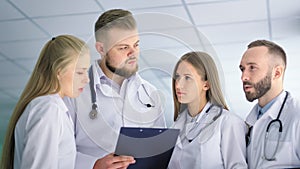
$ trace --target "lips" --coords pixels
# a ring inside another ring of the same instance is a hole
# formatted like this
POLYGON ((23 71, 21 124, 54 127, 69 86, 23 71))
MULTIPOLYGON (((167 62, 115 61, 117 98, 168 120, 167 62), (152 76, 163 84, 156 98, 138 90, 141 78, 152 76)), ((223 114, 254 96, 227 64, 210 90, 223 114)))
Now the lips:
POLYGON ((182 92, 176 92, 176 95, 179 96, 183 96, 185 94, 182 92))
POLYGON ((245 92, 249 91, 250 89, 251 91, 252 85, 243 85, 243 88, 245 92))
POLYGON ((136 59, 130 59, 126 62, 129 64, 133 64, 136 63, 136 59))

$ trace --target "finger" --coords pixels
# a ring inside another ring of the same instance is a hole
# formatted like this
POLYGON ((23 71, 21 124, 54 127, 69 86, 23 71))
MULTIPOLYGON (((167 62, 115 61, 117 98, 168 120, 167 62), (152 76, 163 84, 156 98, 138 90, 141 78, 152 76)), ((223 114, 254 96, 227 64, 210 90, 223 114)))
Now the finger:
POLYGON ((112 160, 113 163, 123 162, 127 162, 131 163, 131 162, 135 161, 134 158, 135 157, 129 156, 114 156, 112 160))
POLYGON ((125 169, 131 164, 135 163, 135 160, 131 161, 119 161, 115 163, 114 163, 109 167, 113 168, 120 169, 125 169))

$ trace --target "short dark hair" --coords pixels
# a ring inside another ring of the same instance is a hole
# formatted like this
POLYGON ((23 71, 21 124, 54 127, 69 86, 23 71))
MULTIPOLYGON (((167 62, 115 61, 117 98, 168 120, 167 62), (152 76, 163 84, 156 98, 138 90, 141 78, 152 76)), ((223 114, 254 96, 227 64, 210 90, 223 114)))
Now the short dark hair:
POLYGON ((94 27, 96 41, 99 41, 104 35, 105 37, 106 32, 113 28, 118 28, 127 30, 131 30, 136 29, 136 22, 131 12, 126 10, 120 9, 112 9, 103 13, 98 19, 95 24, 95 29, 94 27))
POLYGON ((282 47, 275 43, 267 40, 257 40, 252 42, 248 45, 248 49, 255 47, 264 46, 268 48, 268 53, 273 54, 280 57, 283 60, 285 68, 287 64, 286 54, 282 47))

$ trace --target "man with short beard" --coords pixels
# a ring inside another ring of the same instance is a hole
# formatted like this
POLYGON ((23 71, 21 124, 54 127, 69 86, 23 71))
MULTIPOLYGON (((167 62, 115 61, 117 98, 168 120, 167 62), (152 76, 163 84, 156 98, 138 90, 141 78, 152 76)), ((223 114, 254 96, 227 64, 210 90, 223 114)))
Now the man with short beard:
POLYGON ((103 13, 98 19, 95 24, 95 37, 96 41, 95 45, 97 52, 101 55, 101 59, 97 60, 93 63, 89 72, 90 78, 90 83, 84 90, 80 98, 73 100, 66 98, 65 100, 75 125, 75 134, 77 150, 76 169, 102 169, 127 168, 127 166, 135 162, 134 157, 124 156, 115 156, 113 153, 115 149, 120 129, 122 126, 131 127, 166 127, 163 111, 164 109, 158 93, 155 87, 145 80, 138 74, 139 44, 139 37, 135 19, 130 11, 119 9, 113 9, 103 13))
POLYGON ((243 88, 247 100, 251 102, 257 99, 258 103, 253 108, 247 117, 246 122, 249 127, 249 130, 246 138, 247 144, 247 161, 250 169, 263 168, 300 168, 300 103, 293 98, 292 94, 283 89, 283 81, 286 68, 286 55, 283 49, 278 45, 273 42, 265 40, 257 40, 250 43, 242 58, 239 66, 242 73, 241 79, 243 83, 243 88))

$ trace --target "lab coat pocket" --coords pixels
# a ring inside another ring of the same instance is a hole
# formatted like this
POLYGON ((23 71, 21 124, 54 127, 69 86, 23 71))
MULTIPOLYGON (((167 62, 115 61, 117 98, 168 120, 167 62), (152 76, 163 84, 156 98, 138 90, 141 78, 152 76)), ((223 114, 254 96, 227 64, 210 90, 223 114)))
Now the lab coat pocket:
POLYGON ((292 145, 291 141, 288 136, 287 132, 284 129, 281 133, 279 130, 279 123, 275 123, 270 125, 269 132, 265 134, 264 152, 264 158, 276 160, 274 161, 291 161, 292 159, 292 153, 293 153, 292 149, 292 145))
MULTIPOLYGON (((293 159, 291 158, 293 157, 292 152, 293 154, 292 147, 292 143, 289 141, 284 141, 279 140, 275 141, 268 141, 266 144, 264 156, 264 158, 271 159, 273 158, 273 161, 276 163, 287 163, 291 164, 293 159), (280 162, 281 161, 283 162, 280 162)), ((271 160, 270 162, 272 162, 271 160)))

